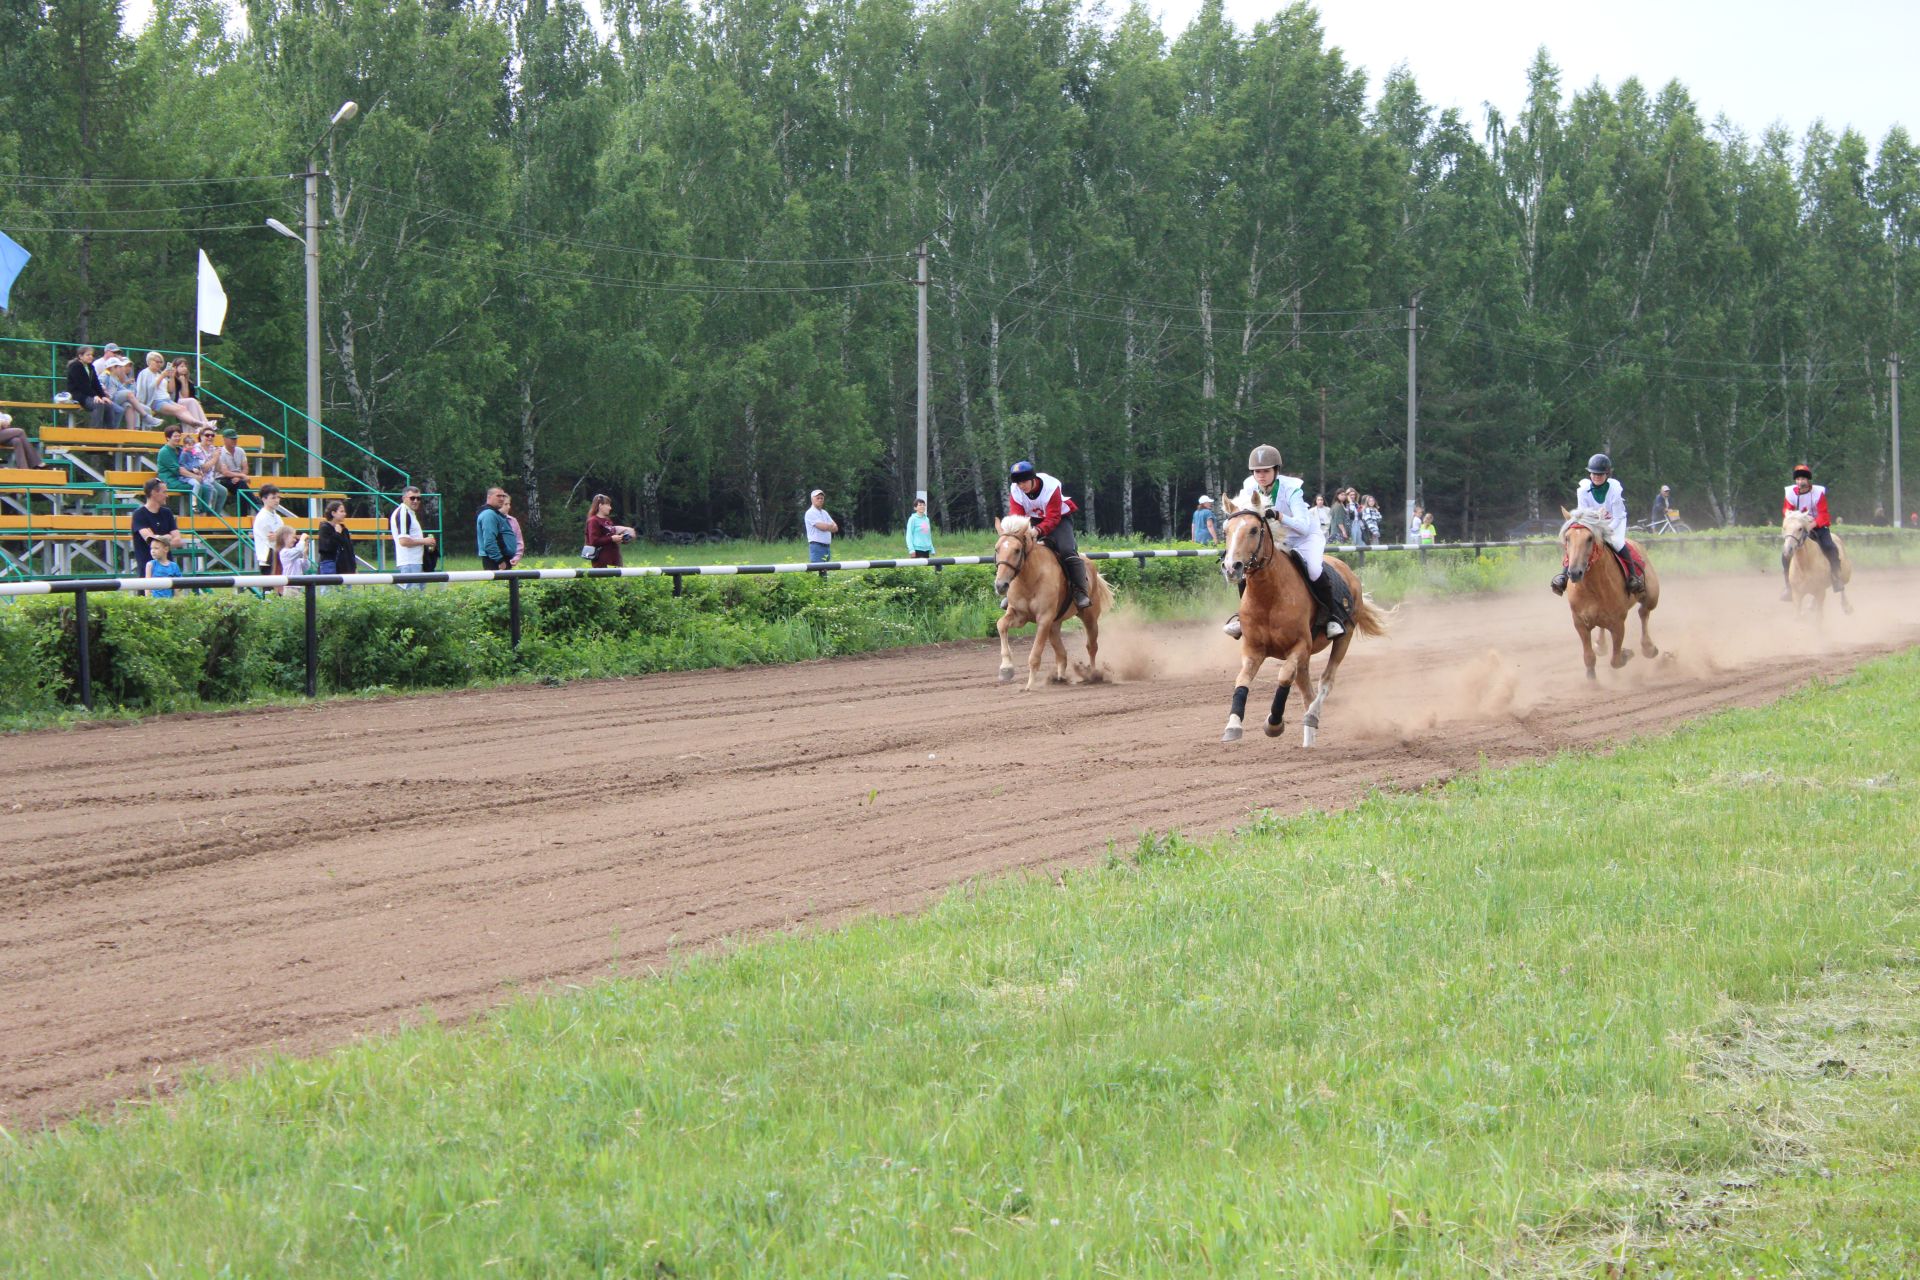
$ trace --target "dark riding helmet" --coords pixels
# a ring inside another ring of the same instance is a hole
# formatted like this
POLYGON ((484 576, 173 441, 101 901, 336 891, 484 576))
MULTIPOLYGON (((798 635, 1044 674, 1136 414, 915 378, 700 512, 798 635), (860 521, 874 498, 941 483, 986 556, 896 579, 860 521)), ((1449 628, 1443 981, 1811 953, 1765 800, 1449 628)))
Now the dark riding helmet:
POLYGON ((1013 464, 1009 472, 1009 477, 1011 481, 1017 482, 1023 479, 1035 477, 1038 473, 1034 464, 1028 460, 1022 460, 1013 464))
POLYGON ((1597 453, 1588 460, 1587 470, 1592 473, 1610 474, 1613 468, 1609 456, 1603 453, 1597 453))
POLYGON ((1796 479, 1802 475, 1806 476, 1810 481, 1813 477, 1813 471, 1810 465, 1803 462, 1794 466, 1791 474, 1796 479))

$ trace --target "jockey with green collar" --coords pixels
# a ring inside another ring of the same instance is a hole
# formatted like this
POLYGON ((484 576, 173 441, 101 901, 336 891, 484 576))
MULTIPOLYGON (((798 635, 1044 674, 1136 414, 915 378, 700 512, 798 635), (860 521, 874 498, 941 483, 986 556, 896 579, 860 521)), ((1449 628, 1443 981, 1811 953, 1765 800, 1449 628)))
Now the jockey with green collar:
MULTIPOLYGON (((1280 474, 1281 454, 1273 445, 1261 445, 1252 450, 1249 461, 1251 471, 1236 502, 1243 508, 1254 505, 1257 497, 1286 531, 1275 539, 1280 547, 1297 553, 1306 566, 1309 590, 1328 617, 1325 632, 1330 638, 1342 635, 1351 619, 1331 589, 1330 576, 1322 570, 1327 533, 1313 517, 1303 491, 1303 479, 1280 474)), ((1222 628, 1229 637, 1238 639, 1242 636, 1238 612, 1222 628)), ((1244 596, 1245 582, 1238 584, 1244 596)))
MULTIPOLYGON (((1575 513, 1597 510, 1605 516, 1605 540, 1620 562, 1629 594, 1642 594, 1646 587, 1644 575, 1627 540, 1628 519, 1623 486, 1613 475, 1609 455, 1600 453, 1591 456, 1588 465, 1589 478, 1580 482, 1576 492, 1575 513)), ((1568 568, 1565 564, 1549 583, 1555 595, 1563 594, 1568 584, 1568 568)))

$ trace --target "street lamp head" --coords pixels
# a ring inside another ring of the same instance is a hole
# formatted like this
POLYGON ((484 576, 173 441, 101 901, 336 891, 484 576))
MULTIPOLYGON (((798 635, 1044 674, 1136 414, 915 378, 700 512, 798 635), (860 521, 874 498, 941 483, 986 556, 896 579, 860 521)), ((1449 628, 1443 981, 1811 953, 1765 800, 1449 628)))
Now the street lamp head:
POLYGON ((265 221, 265 225, 269 228, 280 234, 296 241, 301 241, 302 237, 278 219, 269 217, 265 221))
POLYGON ((333 116, 330 122, 331 127, 353 119, 357 115, 358 109, 357 102, 349 100, 343 103, 333 116))

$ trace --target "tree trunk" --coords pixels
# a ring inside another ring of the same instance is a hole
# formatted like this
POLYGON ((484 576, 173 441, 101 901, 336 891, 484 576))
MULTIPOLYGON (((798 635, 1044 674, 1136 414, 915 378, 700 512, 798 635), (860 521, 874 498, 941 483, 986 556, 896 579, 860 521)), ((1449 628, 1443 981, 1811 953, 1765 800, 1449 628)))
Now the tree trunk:
POLYGON ((520 470, 524 493, 524 513, 523 526, 530 544, 544 546, 546 541, 540 494, 536 444, 539 425, 530 383, 524 376, 519 383, 520 412, 519 417, 520 470))
POLYGON ((1124 347, 1122 440, 1122 461, 1121 536, 1131 536, 1134 531, 1134 443, 1135 435, 1134 370, 1138 355, 1135 328, 1135 306, 1130 302, 1124 309, 1125 336, 1124 347))
POLYGON ((1201 442, 1203 489, 1210 494, 1218 492, 1220 487, 1220 475, 1213 442, 1217 424, 1217 373, 1210 284, 1203 278, 1199 300, 1203 348, 1201 442))

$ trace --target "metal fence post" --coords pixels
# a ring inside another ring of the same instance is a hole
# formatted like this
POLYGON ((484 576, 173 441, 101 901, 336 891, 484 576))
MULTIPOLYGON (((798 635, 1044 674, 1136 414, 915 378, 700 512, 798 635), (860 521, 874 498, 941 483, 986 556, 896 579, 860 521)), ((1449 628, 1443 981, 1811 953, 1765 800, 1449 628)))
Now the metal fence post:
POLYGON ((310 583, 304 586, 305 600, 305 694, 309 699, 317 696, 318 647, 317 642, 317 608, 316 587, 310 583))
POLYGON ((88 711, 93 710, 93 700, 90 655, 90 623, 87 591, 75 592, 76 602, 77 645, 79 694, 82 705, 88 711))
POLYGON ((508 580, 509 592, 510 636, 511 648, 516 652, 520 645, 522 627, 521 582, 517 577, 508 580))

